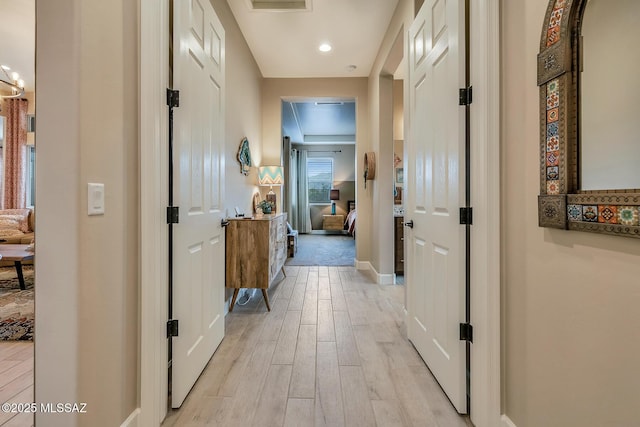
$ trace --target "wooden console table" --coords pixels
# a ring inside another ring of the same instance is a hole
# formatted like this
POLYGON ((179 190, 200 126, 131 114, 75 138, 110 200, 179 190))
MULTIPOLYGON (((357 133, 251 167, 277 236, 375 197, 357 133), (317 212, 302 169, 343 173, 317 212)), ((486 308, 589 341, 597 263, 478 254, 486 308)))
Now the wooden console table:
POLYGON ((235 289, 233 295, 229 311, 233 310, 238 293, 241 288, 256 288, 261 289, 267 309, 270 311, 267 289, 281 270, 286 275, 283 267, 287 257, 286 249, 287 241, 287 213, 272 215, 266 215, 260 219, 229 219, 229 224, 226 229, 226 287, 235 289))

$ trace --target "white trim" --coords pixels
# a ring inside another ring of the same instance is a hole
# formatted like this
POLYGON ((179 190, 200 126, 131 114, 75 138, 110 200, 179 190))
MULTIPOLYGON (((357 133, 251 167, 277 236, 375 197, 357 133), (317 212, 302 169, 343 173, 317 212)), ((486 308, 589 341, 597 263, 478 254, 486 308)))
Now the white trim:
POLYGON ((374 275, 374 279, 378 285, 392 285, 394 284, 394 280, 393 278, 394 274, 388 274, 378 273, 378 271, 372 265, 371 270, 374 275))
POLYGON ((504 427, 517 427, 510 419, 507 415, 502 415, 501 420, 501 426, 504 427))
POLYGON ((370 270, 373 268, 370 262, 368 261, 360 261, 356 259, 354 259, 354 265, 357 270, 366 271, 370 270))
POLYGON ((471 84, 474 92, 474 99, 471 105, 471 136, 474 149, 471 162, 472 204, 474 208, 474 221, 471 238, 471 322, 474 327, 474 339, 471 358, 471 420, 478 427, 492 427, 500 425, 501 408, 500 331, 500 158, 500 120, 499 101, 500 97, 499 28, 499 0, 480 0, 471 2, 470 13, 471 84))
POLYGON ((140 408, 136 408, 129 416, 121 425, 120 427, 137 427, 140 425, 139 422, 140 408))
POLYGON ((166 102, 166 89, 168 85, 168 20, 169 0, 141 0, 139 4, 140 28, 139 38, 140 136, 140 339, 140 394, 139 425, 158 426, 167 414, 168 378, 166 336, 167 306, 167 232, 165 212, 167 204, 167 136, 168 122, 166 102))
POLYGON ((394 278, 394 274, 383 274, 377 273, 377 284, 382 285, 394 285, 395 283, 394 278))
POLYGON ((394 274, 384 274, 378 273, 374 266, 368 261, 364 262, 360 262, 356 261, 356 268, 359 270, 365 270, 369 271, 369 274, 372 279, 376 283, 380 285, 394 285, 394 274))
POLYGON ((359 261, 355 258, 354 263, 356 269, 363 272, 367 275, 368 275, 371 280, 377 283, 377 274, 371 262, 367 261, 359 261))

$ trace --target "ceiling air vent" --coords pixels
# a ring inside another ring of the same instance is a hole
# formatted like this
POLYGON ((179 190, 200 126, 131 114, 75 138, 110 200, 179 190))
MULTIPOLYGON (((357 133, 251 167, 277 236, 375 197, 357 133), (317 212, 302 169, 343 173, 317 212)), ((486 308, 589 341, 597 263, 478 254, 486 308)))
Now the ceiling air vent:
POLYGON ((288 11, 311 10, 311 0, 250 0, 251 6, 253 10, 276 11, 288 11))

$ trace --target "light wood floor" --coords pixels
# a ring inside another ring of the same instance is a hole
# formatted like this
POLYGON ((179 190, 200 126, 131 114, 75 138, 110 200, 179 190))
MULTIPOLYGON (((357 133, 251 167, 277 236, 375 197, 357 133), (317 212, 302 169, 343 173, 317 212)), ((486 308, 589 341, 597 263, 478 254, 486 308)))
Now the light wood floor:
POLYGON ((163 423, 164 427, 210 426, 237 427, 253 426, 302 427, 377 426, 464 427, 472 425, 467 418, 458 415, 413 347, 406 338, 403 309, 404 290, 402 286, 379 286, 351 267, 286 267, 287 278, 269 289, 272 311, 267 313, 260 293, 245 306, 237 306, 226 318, 226 336, 180 410, 172 411, 163 423))
MULTIPOLYGON (((33 342, 19 341, 0 341, 0 403, 30 403, 34 401, 33 394, 33 368, 34 364, 33 349, 33 342)), ((0 411, 0 426, 5 427, 27 427, 33 425, 33 415, 28 413, 7 413, 0 411)))

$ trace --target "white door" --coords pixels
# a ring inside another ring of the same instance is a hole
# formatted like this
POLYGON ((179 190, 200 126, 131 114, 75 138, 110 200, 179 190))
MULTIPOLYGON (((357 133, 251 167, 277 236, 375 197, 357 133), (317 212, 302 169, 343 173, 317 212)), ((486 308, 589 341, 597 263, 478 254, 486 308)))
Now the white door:
POLYGON ((409 31, 409 87, 408 196, 406 221, 413 220, 413 230, 406 229, 408 265, 407 295, 408 311, 408 336, 460 414, 466 412, 466 360, 465 343, 459 340, 459 324, 464 321, 465 295, 465 227, 459 224, 459 207, 464 206, 465 194, 464 188, 465 178, 464 156, 465 136, 465 108, 458 106, 458 90, 465 86, 464 47, 464 0, 426 0, 409 31))
POLYGON ((174 111, 174 204, 180 208, 179 223, 174 225, 173 318, 179 320, 179 336, 173 339, 172 407, 179 407, 223 338, 224 334, 225 246, 224 229, 221 225, 224 182, 224 44, 224 30, 208 0, 176 0, 174 5, 173 74, 173 88, 180 91, 180 105, 174 111))

